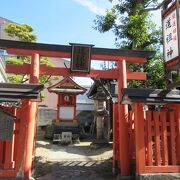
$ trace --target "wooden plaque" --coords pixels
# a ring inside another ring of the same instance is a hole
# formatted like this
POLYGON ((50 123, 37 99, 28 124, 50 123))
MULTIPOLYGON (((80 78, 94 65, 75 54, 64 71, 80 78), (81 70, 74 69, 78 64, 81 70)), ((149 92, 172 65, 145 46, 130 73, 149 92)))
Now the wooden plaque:
POLYGON ((92 45, 87 45, 75 44, 71 44, 72 46, 72 51, 71 64, 70 68, 72 72, 82 72, 89 73, 90 71, 91 57, 91 53, 92 45))
POLYGON ((174 3, 171 4, 171 1, 169 1, 169 4, 165 7, 163 12, 162 15, 163 34, 164 54, 164 58, 165 68, 168 69, 179 69, 180 65, 180 31, 179 12, 179 3, 178 1, 174 3))
POLYGON ((168 1, 164 1, 162 16, 163 33, 163 37, 164 61, 165 73, 166 77, 167 87, 169 89, 180 87, 180 82, 178 76, 179 76, 180 68, 180 4, 179 0, 174 0, 176 1, 170 0, 166 0, 168 1))

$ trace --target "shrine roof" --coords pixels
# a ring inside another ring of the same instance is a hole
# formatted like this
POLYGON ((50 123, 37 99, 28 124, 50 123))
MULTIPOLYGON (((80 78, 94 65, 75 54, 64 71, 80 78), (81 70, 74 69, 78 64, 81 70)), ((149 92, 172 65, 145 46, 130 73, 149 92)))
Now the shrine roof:
POLYGON ((79 85, 69 77, 68 76, 64 78, 64 79, 57 83, 47 88, 49 92, 60 93, 65 93, 63 92, 69 93, 82 94, 87 90, 79 85))
POLYGON ((101 79, 94 79, 93 78, 94 82, 89 91, 87 94, 87 95, 89 99, 94 99, 96 97, 98 90, 97 92, 98 87, 102 87, 102 92, 104 92, 104 93, 108 99, 113 97, 111 97, 111 92, 107 89, 103 83, 103 80, 101 79))
POLYGON ((0 102, 15 102, 20 100, 21 99, 37 99, 38 97, 38 95, 43 88, 44 87, 43 85, 35 84, 22 84, 4 83, 0 83, 0 102))
POLYGON ((157 103, 180 103, 180 91, 178 90, 171 90, 153 89, 146 89, 128 88, 124 88, 123 90, 122 88, 123 97, 122 104, 129 104, 133 102, 139 102, 152 104, 157 103))

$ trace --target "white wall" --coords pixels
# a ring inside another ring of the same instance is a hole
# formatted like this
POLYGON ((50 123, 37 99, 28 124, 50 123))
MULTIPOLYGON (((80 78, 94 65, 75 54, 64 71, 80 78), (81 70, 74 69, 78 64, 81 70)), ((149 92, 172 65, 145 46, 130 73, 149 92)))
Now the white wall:
POLYGON ((56 119, 57 115, 57 110, 46 108, 44 107, 42 108, 43 107, 39 108, 38 115, 38 126, 43 126, 50 125, 52 124, 52 120, 55 119, 56 119))
POLYGON ((65 120, 73 120, 74 118, 74 107, 60 107, 59 116, 60 119, 65 120))
POLYGON ((2 83, 3 82, 7 82, 7 76, 5 72, 5 65, 0 56, 0 82, 2 83))
POLYGON ((79 111, 84 111, 82 110, 89 111, 93 111, 94 109, 94 100, 92 100, 87 97, 87 93, 89 92, 90 86, 82 86, 86 89, 88 90, 83 94, 78 95, 77 98, 76 107, 77 105, 76 110, 79 111))

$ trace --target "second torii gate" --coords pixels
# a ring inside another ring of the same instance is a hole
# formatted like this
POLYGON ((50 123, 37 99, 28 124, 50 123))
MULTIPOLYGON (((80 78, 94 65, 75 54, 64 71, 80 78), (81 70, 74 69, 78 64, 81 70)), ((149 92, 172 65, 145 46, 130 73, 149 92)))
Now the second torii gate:
MULTIPOLYGON (((45 44, 14 41, 4 40, 0 40, 0 47, 6 50, 8 54, 31 56, 32 57, 31 64, 23 64, 22 66, 16 65, 6 65, 6 73, 22 74, 26 74, 30 75, 30 83, 38 83, 39 77, 41 75, 69 76, 90 77, 97 78, 118 79, 118 107, 119 117, 118 118, 119 126, 115 128, 119 128, 119 135, 120 143, 118 142, 117 148, 119 149, 120 155, 119 160, 120 162, 121 176, 128 176, 130 173, 129 145, 128 139, 127 115, 127 105, 122 105, 121 102, 122 98, 122 94, 121 89, 127 87, 127 80, 146 80, 146 73, 142 72, 133 72, 126 68, 126 62, 142 64, 146 63, 147 58, 151 57, 156 53, 149 51, 143 51, 121 50, 114 49, 96 48, 92 48, 92 53, 91 60, 116 61, 118 65, 116 69, 108 70, 92 70, 88 73, 80 72, 71 72, 69 68, 49 67, 45 65, 40 65, 40 56, 52 57, 67 58, 71 58, 71 46, 45 44)), ((31 102, 30 109, 30 113, 28 113, 27 122, 26 142, 24 152, 25 154, 23 170, 25 179, 29 180, 31 176, 32 159, 33 155, 34 141, 35 132, 31 130, 33 130, 35 126, 35 118, 37 103, 35 102, 31 102)), ((0 173, 0 178, 4 175, 0 173)))

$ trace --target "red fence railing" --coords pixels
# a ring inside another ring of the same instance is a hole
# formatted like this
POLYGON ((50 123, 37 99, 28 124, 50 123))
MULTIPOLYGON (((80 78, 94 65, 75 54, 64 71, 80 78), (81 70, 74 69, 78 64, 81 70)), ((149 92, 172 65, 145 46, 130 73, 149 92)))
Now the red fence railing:
POLYGON ((13 134, 13 139, 10 141, 0 141, 0 178, 15 178, 21 169, 22 162, 24 155, 25 138, 24 138, 26 134, 26 114, 24 113, 26 110, 27 106, 25 101, 22 101, 23 104, 21 108, 13 109, 15 108, 2 108, 7 112, 8 112, 17 117, 16 118, 14 125, 13 134))
MULTIPOLYGON (((136 174, 148 173, 169 172, 180 172, 180 109, 179 105, 171 104, 165 106, 158 110, 145 110, 142 104, 138 103, 134 103, 133 111, 129 111, 129 117, 128 121, 129 129, 129 148, 130 154, 129 154, 131 162, 134 158, 136 161, 136 174)), ((114 161, 120 161, 119 151, 118 151, 120 143, 118 137, 119 132, 118 131, 118 104, 114 104, 114 137, 114 147, 113 145, 114 153, 114 161)))
POLYGON ((136 170, 138 174, 145 173, 168 172, 180 172, 180 168, 179 155, 180 155, 179 146, 180 141, 179 136, 180 136, 179 131, 179 119, 180 121, 179 110, 180 110, 178 105, 171 105, 163 107, 158 110, 150 110, 146 111, 143 109, 143 105, 139 103, 134 103, 135 123, 135 139, 136 155, 136 170))
MULTIPOLYGON (((12 140, 6 140, 0 141, 0 178, 3 177, 15 177, 14 168, 15 168, 14 157, 14 134, 12 140)), ((15 108, 10 108, 4 107, 3 109, 7 112, 11 114, 12 114, 13 117, 15 114, 15 108)), ((13 130, 14 132, 15 124, 14 126, 13 130)))
MULTIPOLYGON (((113 105, 113 168, 118 169, 120 168, 120 140, 119 135, 120 137, 119 127, 119 123, 118 119, 119 119, 118 109, 118 105, 119 104, 115 103, 113 105)), ((129 158, 132 164, 133 163, 134 165, 135 155, 135 140, 134 127, 135 129, 134 122, 134 113, 133 111, 129 111, 128 116, 128 124, 129 142, 129 154, 130 158, 129 158)))

